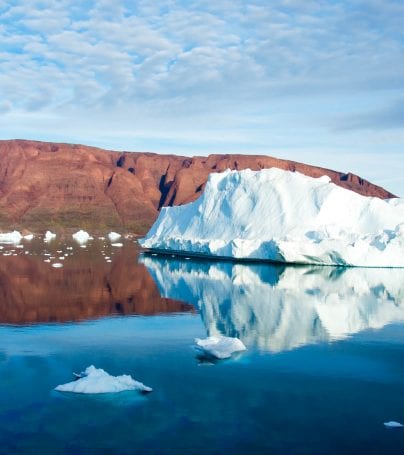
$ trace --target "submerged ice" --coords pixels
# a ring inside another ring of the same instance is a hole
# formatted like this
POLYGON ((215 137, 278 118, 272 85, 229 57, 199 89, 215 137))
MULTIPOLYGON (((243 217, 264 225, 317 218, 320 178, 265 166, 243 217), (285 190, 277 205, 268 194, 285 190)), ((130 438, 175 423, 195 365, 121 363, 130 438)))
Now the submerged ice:
POLYGON ((144 248, 194 254, 242 259, 269 260, 292 263, 385 267, 404 267, 404 199, 383 200, 375 197, 365 197, 336 185, 326 176, 314 178, 298 173, 272 168, 259 171, 245 170, 211 174, 202 196, 194 202, 181 206, 163 208, 159 217, 145 238, 139 241, 144 248))
POLYGON ((143 392, 152 392, 151 388, 138 381, 135 380, 129 375, 112 376, 102 369, 98 369, 91 365, 81 374, 79 379, 56 387, 55 390, 63 392, 67 392, 88 394, 115 393, 124 391, 137 390, 143 392))

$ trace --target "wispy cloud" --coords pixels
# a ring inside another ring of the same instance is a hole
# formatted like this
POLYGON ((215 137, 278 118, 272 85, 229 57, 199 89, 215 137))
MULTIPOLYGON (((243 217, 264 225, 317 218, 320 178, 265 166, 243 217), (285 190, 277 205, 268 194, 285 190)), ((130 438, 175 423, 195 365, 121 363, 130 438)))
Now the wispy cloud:
MULTIPOLYGON (((64 140, 94 141, 93 133, 112 125, 111 146, 117 143, 117 136, 121 135, 121 148, 156 148, 165 152, 167 146, 192 149, 188 137, 194 137, 194 147, 206 147, 206 153, 236 146, 232 136, 250 145, 252 151, 264 151, 264 143, 286 149, 300 147, 303 161, 305 149, 311 148, 325 154, 328 148, 350 146, 350 140, 364 148, 369 136, 360 141, 359 131, 371 126, 373 139, 385 129, 401 129, 403 115, 401 103, 404 86, 404 5, 399 0, 306 0, 221 0, 216 2, 169 0, 142 1, 106 0, 75 2, 67 0, 0 0, 0 112, 3 117, 1 136, 31 134, 31 124, 36 123, 37 138, 53 137, 60 134, 54 125, 63 122, 64 140), (37 120, 54 118, 54 122, 37 120)), ((404 131, 393 148, 404 145, 404 131)))

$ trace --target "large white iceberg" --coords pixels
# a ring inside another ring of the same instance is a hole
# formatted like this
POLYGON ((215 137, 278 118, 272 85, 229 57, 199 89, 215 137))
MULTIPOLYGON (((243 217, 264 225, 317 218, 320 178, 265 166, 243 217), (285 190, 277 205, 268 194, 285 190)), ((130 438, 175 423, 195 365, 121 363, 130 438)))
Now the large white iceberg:
POLYGON ((13 232, 0 233, 0 243, 13 243, 18 244, 21 240, 23 238, 20 232, 16 231, 11 231, 13 232))
POLYGON ((210 336, 209 338, 203 339, 196 338, 195 341, 197 349, 206 355, 212 356, 218 359, 223 359, 230 358, 233 353, 243 351, 247 349, 240 339, 232 337, 216 336, 210 336))
POLYGON ((292 263, 379 267, 404 267, 404 200, 397 198, 385 200, 374 197, 365 197, 336 185, 326 176, 314 178, 298 173, 272 168, 259 171, 229 171, 210 175, 203 195, 197 201, 181 206, 163 208, 157 220, 145 238, 139 241, 144 248, 191 254, 254 260, 268 260, 292 263))
POLYGON ((112 376, 102 369, 98 369, 91 365, 82 373, 82 377, 76 380, 56 387, 55 390, 63 392, 67 392, 89 394, 112 393, 123 392, 121 391, 137 390, 143 392, 152 392, 151 388, 146 386, 142 383, 135 380, 129 375, 112 376))
POLYGON ((380 329, 389 323, 400 323, 404 321, 404 269, 391 269, 302 266, 289 266, 224 262, 190 261, 144 256, 141 260, 152 276, 158 287, 162 297, 186 302, 193 305, 198 309, 209 336, 229 336, 239 338, 245 345, 273 352, 288 350, 304 345, 344 339, 355 333, 369 329, 380 329))

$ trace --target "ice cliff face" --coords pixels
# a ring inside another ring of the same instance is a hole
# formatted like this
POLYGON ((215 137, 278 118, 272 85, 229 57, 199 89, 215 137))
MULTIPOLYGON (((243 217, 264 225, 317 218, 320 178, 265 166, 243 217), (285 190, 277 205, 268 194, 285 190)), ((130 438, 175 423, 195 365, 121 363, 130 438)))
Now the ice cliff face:
POLYGON ((239 259, 270 260, 293 263, 379 267, 404 267, 404 200, 399 198, 386 200, 363 196, 333 184, 328 177, 312 178, 299 173, 272 168, 259 171, 229 171, 219 174, 211 174, 203 195, 193 203, 175 207, 163 208, 159 217, 145 238, 139 242, 143 247, 148 248, 239 259))
POLYGON ((142 260, 158 286, 162 297, 185 301, 194 305, 200 312, 209 336, 223 335, 240 338, 247 347, 256 346, 262 349, 277 352, 312 343, 340 339, 369 328, 378 329, 389 323, 404 320, 404 270, 315 267, 288 267, 256 264, 252 265, 221 262, 211 263, 204 261, 198 262, 156 258, 145 255, 142 260))

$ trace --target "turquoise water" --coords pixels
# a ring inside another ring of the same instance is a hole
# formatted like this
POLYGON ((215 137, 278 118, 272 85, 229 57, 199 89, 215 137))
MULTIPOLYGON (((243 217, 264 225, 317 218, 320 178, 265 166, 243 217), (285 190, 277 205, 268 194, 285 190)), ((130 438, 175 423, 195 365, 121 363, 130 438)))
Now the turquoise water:
MULTIPOLYGON (((113 268, 125 264, 130 280, 144 273, 138 293, 117 278, 109 282, 107 288, 120 285, 128 290, 113 302, 105 303, 111 309, 109 316, 103 307, 95 318, 82 317, 72 322, 11 322, 3 319, 0 332, 0 453, 213 453, 402 453, 404 449, 404 429, 388 430, 382 423, 393 419, 404 423, 404 271, 362 271, 358 269, 296 268, 190 261, 144 256, 140 256, 140 265, 132 246, 116 254, 100 283, 113 276, 113 268), (130 392, 98 396, 57 393, 53 387, 71 380, 73 371, 80 371, 92 364, 114 375, 128 374, 154 388, 153 393, 146 395, 130 392), (246 343, 247 351, 227 360, 214 363, 199 361, 193 346, 195 338, 212 334, 238 336, 246 343), (159 309, 147 316, 136 310, 142 302, 138 298, 159 309), (133 310, 124 316, 116 312, 130 297, 133 310), (160 309, 169 301, 169 313, 160 309)), ((47 272, 49 292, 70 286, 75 297, 55 303, 55 313, 45 313, 50 321, 66 314, 66 306, 78 304, 72 270, 98 264, 95 246, 88 258, 78 250, 80 261, 68 263, 60 270, 47 272)), ((45 272, 43 263, 34 259, 20 272, 19 285, 33 273, 45 272)), ((18 288, 6 288, 1 305, 6 305, 6 299, 18 292, 18 288)), ((81 287, 80 295, 98 295, 88 281, 86 294, 81 287)))

